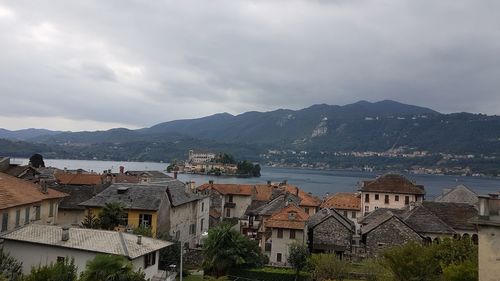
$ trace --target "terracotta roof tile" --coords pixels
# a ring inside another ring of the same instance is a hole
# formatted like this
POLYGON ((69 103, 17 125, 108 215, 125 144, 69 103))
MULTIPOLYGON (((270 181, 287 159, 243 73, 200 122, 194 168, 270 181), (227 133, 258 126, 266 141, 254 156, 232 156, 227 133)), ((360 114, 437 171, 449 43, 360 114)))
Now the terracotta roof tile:
POLYGON ((66 185, 70 184, 77 185, 93 185, 102 184, 103 182, 102 176, 97 174, 82 174, 62 173, 56 173, 55 176, 57 180, 60 184, 64 184, 66 185))
POLYGON ((272 215, 265 223, 265 227, 276 228, 300 229, 304 229, 307 221, 309 219, 309 215, 300 208, 293 204, 289 204, 289 205, 277 212, 272 215), (290 215, 293 213, 295 215, 290 215))
POLYGON ((211 190, 209 189, 215 190, 224 195, 229 194, 235 195, 250 196, 252 195, 254 187, 254 185, 236 184, 213 184, 207 183, 198 187, 198 191, 211 190))
POLYGON ((60 198, 65 198, 67 194, 48 188, 46 193, 42 193, 38 185, 0 172, 0 209, 4 209, 16 206, 24 205, 39 202, 45 200, 60 198))
POLYGON ((332 208, 344 210, 357 210, 357 211, 361 210, 361 199, 359 193, 354 193, 340 192, 342 193, 337 193, 325 199, 325 201, 321 204, 321 208, 332 208))
POLYGON ((361 185, 360 191, 371 192, 383 192, 392 193, 413 194, 424 195, 425 193, 424 187, 420 185, 417 185, 404 177, 405 176, 394 174, 386 174, 386 175, 379 177, 374 180, 368 181, 364 181, 362 187, 361 185))

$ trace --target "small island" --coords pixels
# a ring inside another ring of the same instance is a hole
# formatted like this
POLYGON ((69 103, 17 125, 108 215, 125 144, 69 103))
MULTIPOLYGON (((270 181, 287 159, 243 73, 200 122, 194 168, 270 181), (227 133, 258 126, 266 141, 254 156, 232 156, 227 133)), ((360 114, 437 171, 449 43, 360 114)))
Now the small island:
POLYGON ((206 151, 189 150, 188 160, 182 162, 174 161, 167 167, 167 172, 171 172, 186 173, 207 175, 220 176, 249 177, 259 177, 261 176, 260 172, 261 168, 259 164, 245 160, 241 161, 237 161, 231 154, 225 153, 217 153, 206 151))

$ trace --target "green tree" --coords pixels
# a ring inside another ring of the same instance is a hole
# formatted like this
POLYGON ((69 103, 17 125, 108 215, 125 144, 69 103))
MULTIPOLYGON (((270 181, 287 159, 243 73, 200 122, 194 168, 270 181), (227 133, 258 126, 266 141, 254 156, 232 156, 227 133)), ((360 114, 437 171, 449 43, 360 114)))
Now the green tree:
POLYGON ((85 228, 96 229, 100 227, 100 223, 99 218, 95 216, 92 212, 89 211, 85 216, 82 222, 82 226, 85 228))
POLYGON ((374 259, 366 259, 361 262, 359 270, 360 273, 363 273, 367 281, 381 281, 392 280, 395 278, 393 278, 391 273, 384 265, 382 260, 374 259))
POLYGON ((295 280, 296 281, 298 280, 299 276, 301 270, 306 266, 309 253, 307 246, 303 244, 296 242, 295 242, 289 245, 289 255, 287 260, 296 271, 295 280))
POLYGON ((478 266, 476 261, 468 260, 457 264, 453 263, 443 268, 443 281, 478 281, 478 266))
POLYGON ((393 274, 396 281, 426 281, 439 280, 441 273, 441 269, 439 261, 436 254, 436 247, 432 246, 426 246, 416 243, 409 243, 404 245, 394 247, 389 249, 384 252, 384 258, 386 266, 388 267, 393 274))
POLYGON ((134 272, 131 262, 127 261, 124 257, 111 255, 98 255, 92 260, 88 261, 86 267, 85 271, 81 275, 80 281, 145 281, 145 275, 142 271, 134 272))
POLYGON ((1 276, 5 279, 11 281, 16 281, 21 280, 22 274, 22 263, 18 261, 7 253, 4 253, 0 248, 0 276, 1 276))
POLYGON ((133 234, 138 235, 146 236, 148 237, 152 237, 152 231, 151 227, 149 227, 145 225, 141 224, 141 225, 133 229, 133 234))
POLYGON ((74 258, 68 259, 67 257, 64 262, 60 262, 52 263, 48 265, 35 267, 31 269, 31 273, 25 277, 24 281, 76 281, 78 276, 77 275, 77 268, 74 263, 74 258))
POLYGON ((175 265, 177 269, 180 268, 179 261, 180 263, 180 256, 181 242, 173 239, 168 233, 159 234, 157 238, 163 240, 168 241, 172 241, 175 243, 168 247, 164 248, 159 251, 159 268, 163 270, 168 269, 171 265, 175 265))
POLYGON ((206 273, 218 277, 226 275, 229 269, 233 269, 239 266, 261 266, 264 260, 263 254, 261 252, 257 242, 250 240, 238 232, 232 229, 230 225, 226 223, 221 223, 207 232, 209 236, 205 239, 203 249, 205 257, 204 263, 203 265, 206 273))
POLYGON ((104 207, 99 214, 100 227, 104 229, 111 230, 120 225, 124 225, 126 224, 125 220, 126 214, 121 203, 117 202, 113 202, 109 203, 106 203, 104 207))
POLYGON ((33 154, 29 159, 29 165, 30 165, 36 168, 45 167, 45 162, 44 164, 43 156, 42 155, 37 153, 38 154, 33 154))
POLYGON ((349 263, 339 258, 334 254, 312 254, 308 261, 308 267, 311 272, 312 276, 314 280, 338 280, 342 281, 346 278, 349 272, 351 267, 349 263))

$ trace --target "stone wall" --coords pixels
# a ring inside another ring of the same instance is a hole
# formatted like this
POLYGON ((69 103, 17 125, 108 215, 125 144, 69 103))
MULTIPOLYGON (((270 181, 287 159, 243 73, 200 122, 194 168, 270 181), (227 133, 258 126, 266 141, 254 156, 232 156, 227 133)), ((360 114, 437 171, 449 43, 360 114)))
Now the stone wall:
POLYGON ((385 249, 393 246, 400 245, 413 241, 418 242, 422 242, 422 238, 412 229, 398 219, 394 217, 391 218, 374 229, 370 232, 364 235, 364 239, 366 248, 366 251, 369 256, 378 256, 383 253, 385 249))
POLYGON ((341 251, 350 249, 353 232, 335 218, 334 217, 330 217, 324 221, 316 226, 312 231, 312 237, 309 238, 313 240, 313 250, 325 250, 324 248, 325 246, 333 250, 341 251))

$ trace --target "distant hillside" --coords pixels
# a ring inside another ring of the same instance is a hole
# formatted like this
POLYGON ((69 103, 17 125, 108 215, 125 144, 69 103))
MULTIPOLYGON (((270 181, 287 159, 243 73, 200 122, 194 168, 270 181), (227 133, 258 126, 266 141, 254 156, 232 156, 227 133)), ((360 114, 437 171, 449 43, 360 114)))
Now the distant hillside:
POLYGON ((311 153, 346 151, 386 151, 392 148, 405 147, 415 150, 463 154, 471 153, 482 154, 500 154, 500 117, 466 113, 442 114, 431 109, 386 100, 373 103, 363 101, 343 106, 321 104, 298 110, 281 109, 268 112, 248 112, 235 116, 223 113, 196 119, 170 121, 139 130, 119 128, 105 131, 65 133, 45 131, 46 135, 37 135, 27 140, 40 145, 44 149, 78 158, 91 159, 95 157, 99 159, 168 161, 174 158, 186 157, 187 150, 192 148, 209 149, 231 153, 241 159, 259 159, 259 154, 272 150, 286 150, 307 151, 311 153))
POLYGON ((57 134, 61 133, 61 131, 52 131, 45 129, 36 129, 32 128, 19 130, 13 130, 13 131, 0 128, 0 139, 21 140, 27 140, 31 139, 31 140, 35 139, 40 136, 54 135, 57 134))

